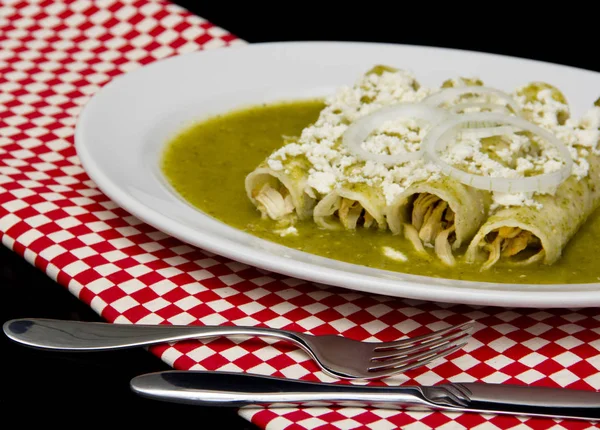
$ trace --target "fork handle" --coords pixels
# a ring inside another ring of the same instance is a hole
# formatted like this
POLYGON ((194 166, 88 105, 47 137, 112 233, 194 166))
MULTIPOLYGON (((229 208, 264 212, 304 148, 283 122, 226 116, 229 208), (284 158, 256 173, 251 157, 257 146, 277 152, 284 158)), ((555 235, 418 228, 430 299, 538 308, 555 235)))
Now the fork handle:
POLYGON ((222 336, 264 336, 292 342, 306 350, 307 346, 303 334, 282 330, 258 327, 218 326, 135 325, 47 319, 14 319, 6 322, 3 326, 4 333, 12 340, 31 347, 64 351, 92 351, 122 349, 144 346, 160 343, 192 339, 208 338, 222 336))

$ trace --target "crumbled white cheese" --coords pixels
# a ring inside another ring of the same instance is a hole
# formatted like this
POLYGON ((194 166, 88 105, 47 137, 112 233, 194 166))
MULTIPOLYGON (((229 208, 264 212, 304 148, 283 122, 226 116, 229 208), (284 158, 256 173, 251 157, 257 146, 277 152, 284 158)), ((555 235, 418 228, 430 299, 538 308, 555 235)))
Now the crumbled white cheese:
POLYGON ((451 160, 464 160, 469 159, 473 157, 475 153, 475 149, 472 144, 464 141, 459 141, 448 149, 448 158, 451 160))
POLYGON ((403 189, 399 184, 387 181, 382 186, 385 200, 389 203, 393 202, 398 195, 403 191, 403 189))
POLYGON ((554 172, 559 170, 563 167, 564 163, 560 161, 552 159, 549 159, 544 163, 543 168, 543 172, 546 174, 554 172))
POLYGON ((307 185, 312 188, 318 192, 324 194, 328 193, 333 187, 336 181, 335 175, 331 172, 324 172, 316 171, 310 175, 307 181, 307 185))
POLYGON ((270 159, 267 162, 270 168, 276 171, 284 170, 283 169, 283 164, 280 160, 270 159))
POLYGON ((537 208, 537 209, 541 209, 543 206, 532 198, 532 193, 508 193, 494 192, 492 195, 492 202, 491 209, 492 211, 500 207, 523 206, 533 206, 537 208))
POLYGON ((420 148, 420 144, 429 129, 429 124, 421 124, 413 119, 400 118, 396 120, 385 122, 371 133, 364 141, 361 146, 365 151, 377 154, 387 154, 391 155, 404 154, 418 151, 420 148))
POLYGON ((533 170, 535 166, 534 165, 531 161, 526 158, 518 158, 517 161, 516 171, 520 173, 525 173, 533 170))
MULTIPOLYGON (((558 114, 561 112, 569 112, 568 105, 562 103, 552 98, 552 89, 542 89, 537 94, 537 100, 533 101, 528 101, 525 95, 516 95, 514 97, 519 104, 522 110, 532 114, 532 118, 537 124, 550 129, 559 125, 558 120, 558 114)), ((523 88, 517 88, 517 94, 521 89, 523 88)))
POLYGON ((578 129, 574 131, 574 133, 577 139, 577 144, 582 146, 594 148, 598 145, 598 141, 600 140, 600 129, 578 129))
POLYGON ((494 177, 502 177, 515 178, 520 176, 517 171, 491 158, 487 153, 482 151, 482 144, 480 139, 472 138, 458 139, 455 144, 451 144, 446 152, 441 158, 447 163, 462 168, 470 173, 494 177))
POLYGON ((405 262, 409 260, 408 259, 405 254, 393 248, 387 246, 383 246, 385 247, 382 247, 383 254, 387 257, 393 260, 401 262, 405 262))
POLYGON ((503 135, 502 138, 510 142, 509 145, 510 151, 513 153, 517 153, 522 150, 527 151, 531 148, 531 140, 525 135, 512 134, 510 135, 503 135))
POLYGON ((572 173, 574 175, 579 179, 581 179, 587 176, 589 171, 589 162, 584 158, 580 158, 578 157, 573 164, 572 173))
POLYGON ((581 127, 585 129, 591 129, 596 130, 600 129, 600 107, 596 106, 587 111, 582 117, 580 121, 581 127))
POLYGON ((273 231, 283 237, 291 235, 298 235, 298 231, 297 230, 294 226, 291 226, 284 229, 277 230, 273 231))

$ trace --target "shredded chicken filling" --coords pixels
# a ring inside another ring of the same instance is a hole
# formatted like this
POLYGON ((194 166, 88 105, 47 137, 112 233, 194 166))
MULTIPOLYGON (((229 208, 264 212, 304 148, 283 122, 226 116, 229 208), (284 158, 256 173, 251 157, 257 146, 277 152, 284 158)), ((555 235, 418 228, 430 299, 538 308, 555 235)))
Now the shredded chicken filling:
POLYGON ((357 228, 357 226, 362 226, 365 228, 369 228, 376 225, 377 223, 371 214, 366 210, 363 207, 358 201, 344 198, 340 198, 336 203, 335 209, 338 217, 342 225, 347 229, 352 230, 357 228))
POLYGON ((280 220, 294 213, 295 207, 288 189, 282 185, 277 189, 267 182, 257 191, 254 197, 258 203, 257 208, 261 212, 262 218, 268 217, 274 220, 280 220))
POLYGON ((429 193, 421 193, 416 198, 413 203, 411 214, 411 222, 404 225, 404 235, 413 245, 416 251, 422 254, 427 254, 425 246, 433 247, 437 256, 445 264, 451 266, 455 264, 455 259, 452 252, 452 244, 456 241, 455 224, 455 215, 448 203, 437 196, 429 193))
POLYGON ((545 254, 539 239, 529 231, 516 227, 502 227, 488 234, 485 240, 479 246, 489 253, 487 262, 482 266, 482 270, 486 270, 490 268, 502 259, 509 259, 518 264, 530 264, 538 261, 542 259, 545 254))

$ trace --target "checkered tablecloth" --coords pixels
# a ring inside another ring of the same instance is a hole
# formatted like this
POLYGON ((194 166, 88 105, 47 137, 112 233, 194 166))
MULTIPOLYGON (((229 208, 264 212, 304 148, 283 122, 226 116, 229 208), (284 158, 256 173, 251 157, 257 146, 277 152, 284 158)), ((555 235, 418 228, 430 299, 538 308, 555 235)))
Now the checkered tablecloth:
MULTIPOLYGON (((207 21, 165 1, 138 0, 16 1, 3 0, 0 4, 0 232, 2 243, 53 278, 109 322, 159 324, 207 324, 260 325, 320 334, 336 333, 357 339, 386 341, 421 334, 470 319, 477 320, 476 333, 464 350, 402 376, 386 379, 387 384, 433 384, 449 381, 478 381, 555 386, 594 390, 600 389, 600 312, 596 309, 564 309, 550 310, 473 307, 395 299, 317 285, 262 271, 187 245, 147 226, 109 200, 88 177, 80 165, 73 144, 74 125, 82 107, 102 85, 116 76, 165 57, 203 49, 221 49, 244 42, 207 21)), ((241 410, 239 414, 263 428, 402 429, 454 428, 505 429, 592 428, 591 423, 488 415, 402 412, 353 408, 241 410)), ((207 342, 190 341, 153 347, 149 350, 174 368, 239 371, 301 379, 330 381, 303 352, 283 343, 251 339, 240 341, 218 339, 207 342)))

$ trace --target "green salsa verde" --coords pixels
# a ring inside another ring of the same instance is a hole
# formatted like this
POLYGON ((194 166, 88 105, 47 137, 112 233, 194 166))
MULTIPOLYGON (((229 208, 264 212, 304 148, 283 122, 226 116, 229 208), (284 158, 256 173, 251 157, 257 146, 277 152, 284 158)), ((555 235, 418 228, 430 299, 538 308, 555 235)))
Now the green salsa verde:
POLYGON ((261 219, 260 213, 248 199, 244 186, 245 177, 272 152, 283 145, 283 136, 299 135, 302 129, 316 120, 324 106, 321 100, 304 100, 254 106, 211 118, 185 129, 168 143, 163 155, 161 168, 169 183, 180 196, 203 212, 229 225, 262 238, 310 253, 351 263, 387 270, 434 277, 489 282, 518 283, 590 283, 600 281, 597 259, 600 254, 600 211, 596 211, 567 245, 560 260, 551 266, 541 264, 522 267, 497 265, 486 271, 481 271, 479 266, 464 263, 459 256, 456 266, 449 268, 434 258, 426 259, 416 253, 409 242, 401 236, 394 236, 389 232, 361 229, 353 231, 333 231, 321 229, 311 220, 298 222, 295 226, 299 234, 282 236, 278 232, 274 221, 261 219), (388 258, 383 251, 386 246, 399 251, 409 258, 404 262, 388 258))

